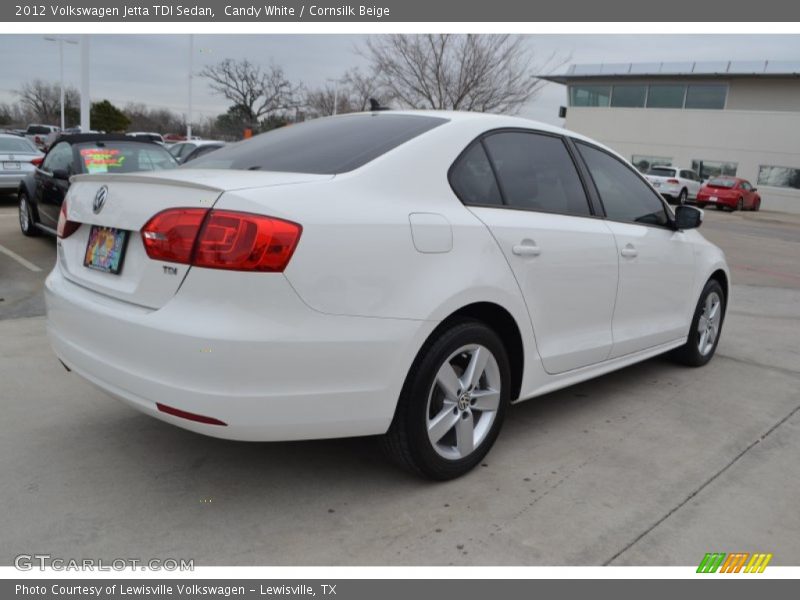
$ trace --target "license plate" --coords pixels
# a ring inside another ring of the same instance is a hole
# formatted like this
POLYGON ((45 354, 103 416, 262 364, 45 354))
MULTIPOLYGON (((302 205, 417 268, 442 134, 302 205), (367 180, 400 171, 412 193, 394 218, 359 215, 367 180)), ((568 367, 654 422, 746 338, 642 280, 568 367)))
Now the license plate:
POLYGON ((6 161, 4 162, 3 163, 3 169, 6 170, 20 170, 20 162, 16 161, 6 161))
POLYGON ((718 198, 714 196, 710 196, 712 197, 709 197, 709 202, 717 202, 718 200, 718 198))
POLYGON ((113 274, 119 274, 121 269, 129 231, 118 229, 93 225, 90 231, 84 261, 84 266, 93 269, 113 274))

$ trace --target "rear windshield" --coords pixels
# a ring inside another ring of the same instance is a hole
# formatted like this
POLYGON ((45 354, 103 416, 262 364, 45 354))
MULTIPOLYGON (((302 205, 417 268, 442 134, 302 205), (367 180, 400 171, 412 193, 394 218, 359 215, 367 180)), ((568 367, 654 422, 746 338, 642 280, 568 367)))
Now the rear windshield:
POLYGON ((0 153, 29 153, 38 154, 38 150, 26 139, 22 138, 0 138, 0 153))
POLYGON ((318 119, 277 129, 223 148, 189 163, 184 168, 210 168, 278 171, 317 174, 334 174, 346 172, 358 168, 402 144, 444 123, 447 119, 427 116, 384 113, 370 113, 318 119))
POLYGON ((53 131, 51 127, 45 126, 28 126, 26 133, 33 135, 48 134, 53 131))
POLYGON ((161 146, 157 144, 120 141, 100 141, 75 144, 82 170, 86 173, 127 173, 141 171, 152 171, 175 168, 178 162, 161 146))
POLYGON ((708 183, 709 186, 725 188, 733 188, 737 181, 730 179, 716 178, 712 178, 708 183))
POLYGON ((663 168, 652 168, 646 173, 649 175, 665 177, 675 177, 675 169, 663 168))

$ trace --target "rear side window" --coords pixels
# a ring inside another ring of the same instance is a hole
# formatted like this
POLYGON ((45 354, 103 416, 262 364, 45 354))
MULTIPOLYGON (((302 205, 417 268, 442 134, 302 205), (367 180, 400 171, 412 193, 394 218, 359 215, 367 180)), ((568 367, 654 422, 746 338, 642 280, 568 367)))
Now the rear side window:
POLYGON ((618 159, 603 151, 580 142, 576 142, 598 191, 609 219, 626 222, 666 226, 669 221, 664 205, 656 195, 639 177, 631 168, 618 159))
POLYGON ((501 132, 485 137, 484 143, 495 168, 505 203, 513 208, 583 216, 591 216, 587 198, 574 163, 564 143, 560 138, 544 134, 521 132, 501 132))
POLYGON ((335 174, 350 171, 362 166, 402 144, 448 121, 443 118, 415 115, 384 113, 346 115, 338 117, 318 119, 277 129, 224 148, 187 164, 184 168, 212 168, 275 171, 320 174, 335 174))
POLYGON ((463 203, 469 205, 502 205, 501 195, 492 169, 482 144, 478 142, 472 145, 456 162, 450 173, 450 183, 456 194, 463 203))

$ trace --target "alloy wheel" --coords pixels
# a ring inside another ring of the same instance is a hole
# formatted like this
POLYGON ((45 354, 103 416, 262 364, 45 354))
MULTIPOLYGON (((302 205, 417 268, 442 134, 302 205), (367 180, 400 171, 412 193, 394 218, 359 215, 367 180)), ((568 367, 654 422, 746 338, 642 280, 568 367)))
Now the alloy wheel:
POLYGON ((28 232, 31 226, 30 211, 26 197, 22 196, 20 199, 19 208, 19 220, 20 226, 23 232, 28 232))
POLYGON ((722 306, 721 299, 717 292, 711 292, 706 298, 703 310, 698 321, 697 331, 699 335, 698 342, 698 349, 701 355, 708 355, 713 349, 720 329, 722 314, 722 306))
POLYGON ((429 439, 436 452, 445 459, 454 460, 466 458, 485 440, 497 415, 501 398, 501 376, 497 360, 485 346, 476 343, 459 348, 446 359, 437 373, 428 395, 426 418, 426 426, 429 439))

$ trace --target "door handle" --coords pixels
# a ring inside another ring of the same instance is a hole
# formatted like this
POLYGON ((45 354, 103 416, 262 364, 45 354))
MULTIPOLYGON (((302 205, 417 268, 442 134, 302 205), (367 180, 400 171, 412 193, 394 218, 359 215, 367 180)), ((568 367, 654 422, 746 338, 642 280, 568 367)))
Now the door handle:
POLYGON ((638 256, 638 250, 631 244, 627 244, 620 252, 621 256, 628 258, 633 258, 638 256))
POLYGON ((541 254, 541 249, 536 245, 534 241, 526 239, 519 244, 513 246, 512 250, 513 254, 520 256, 537 256, 541 254))

